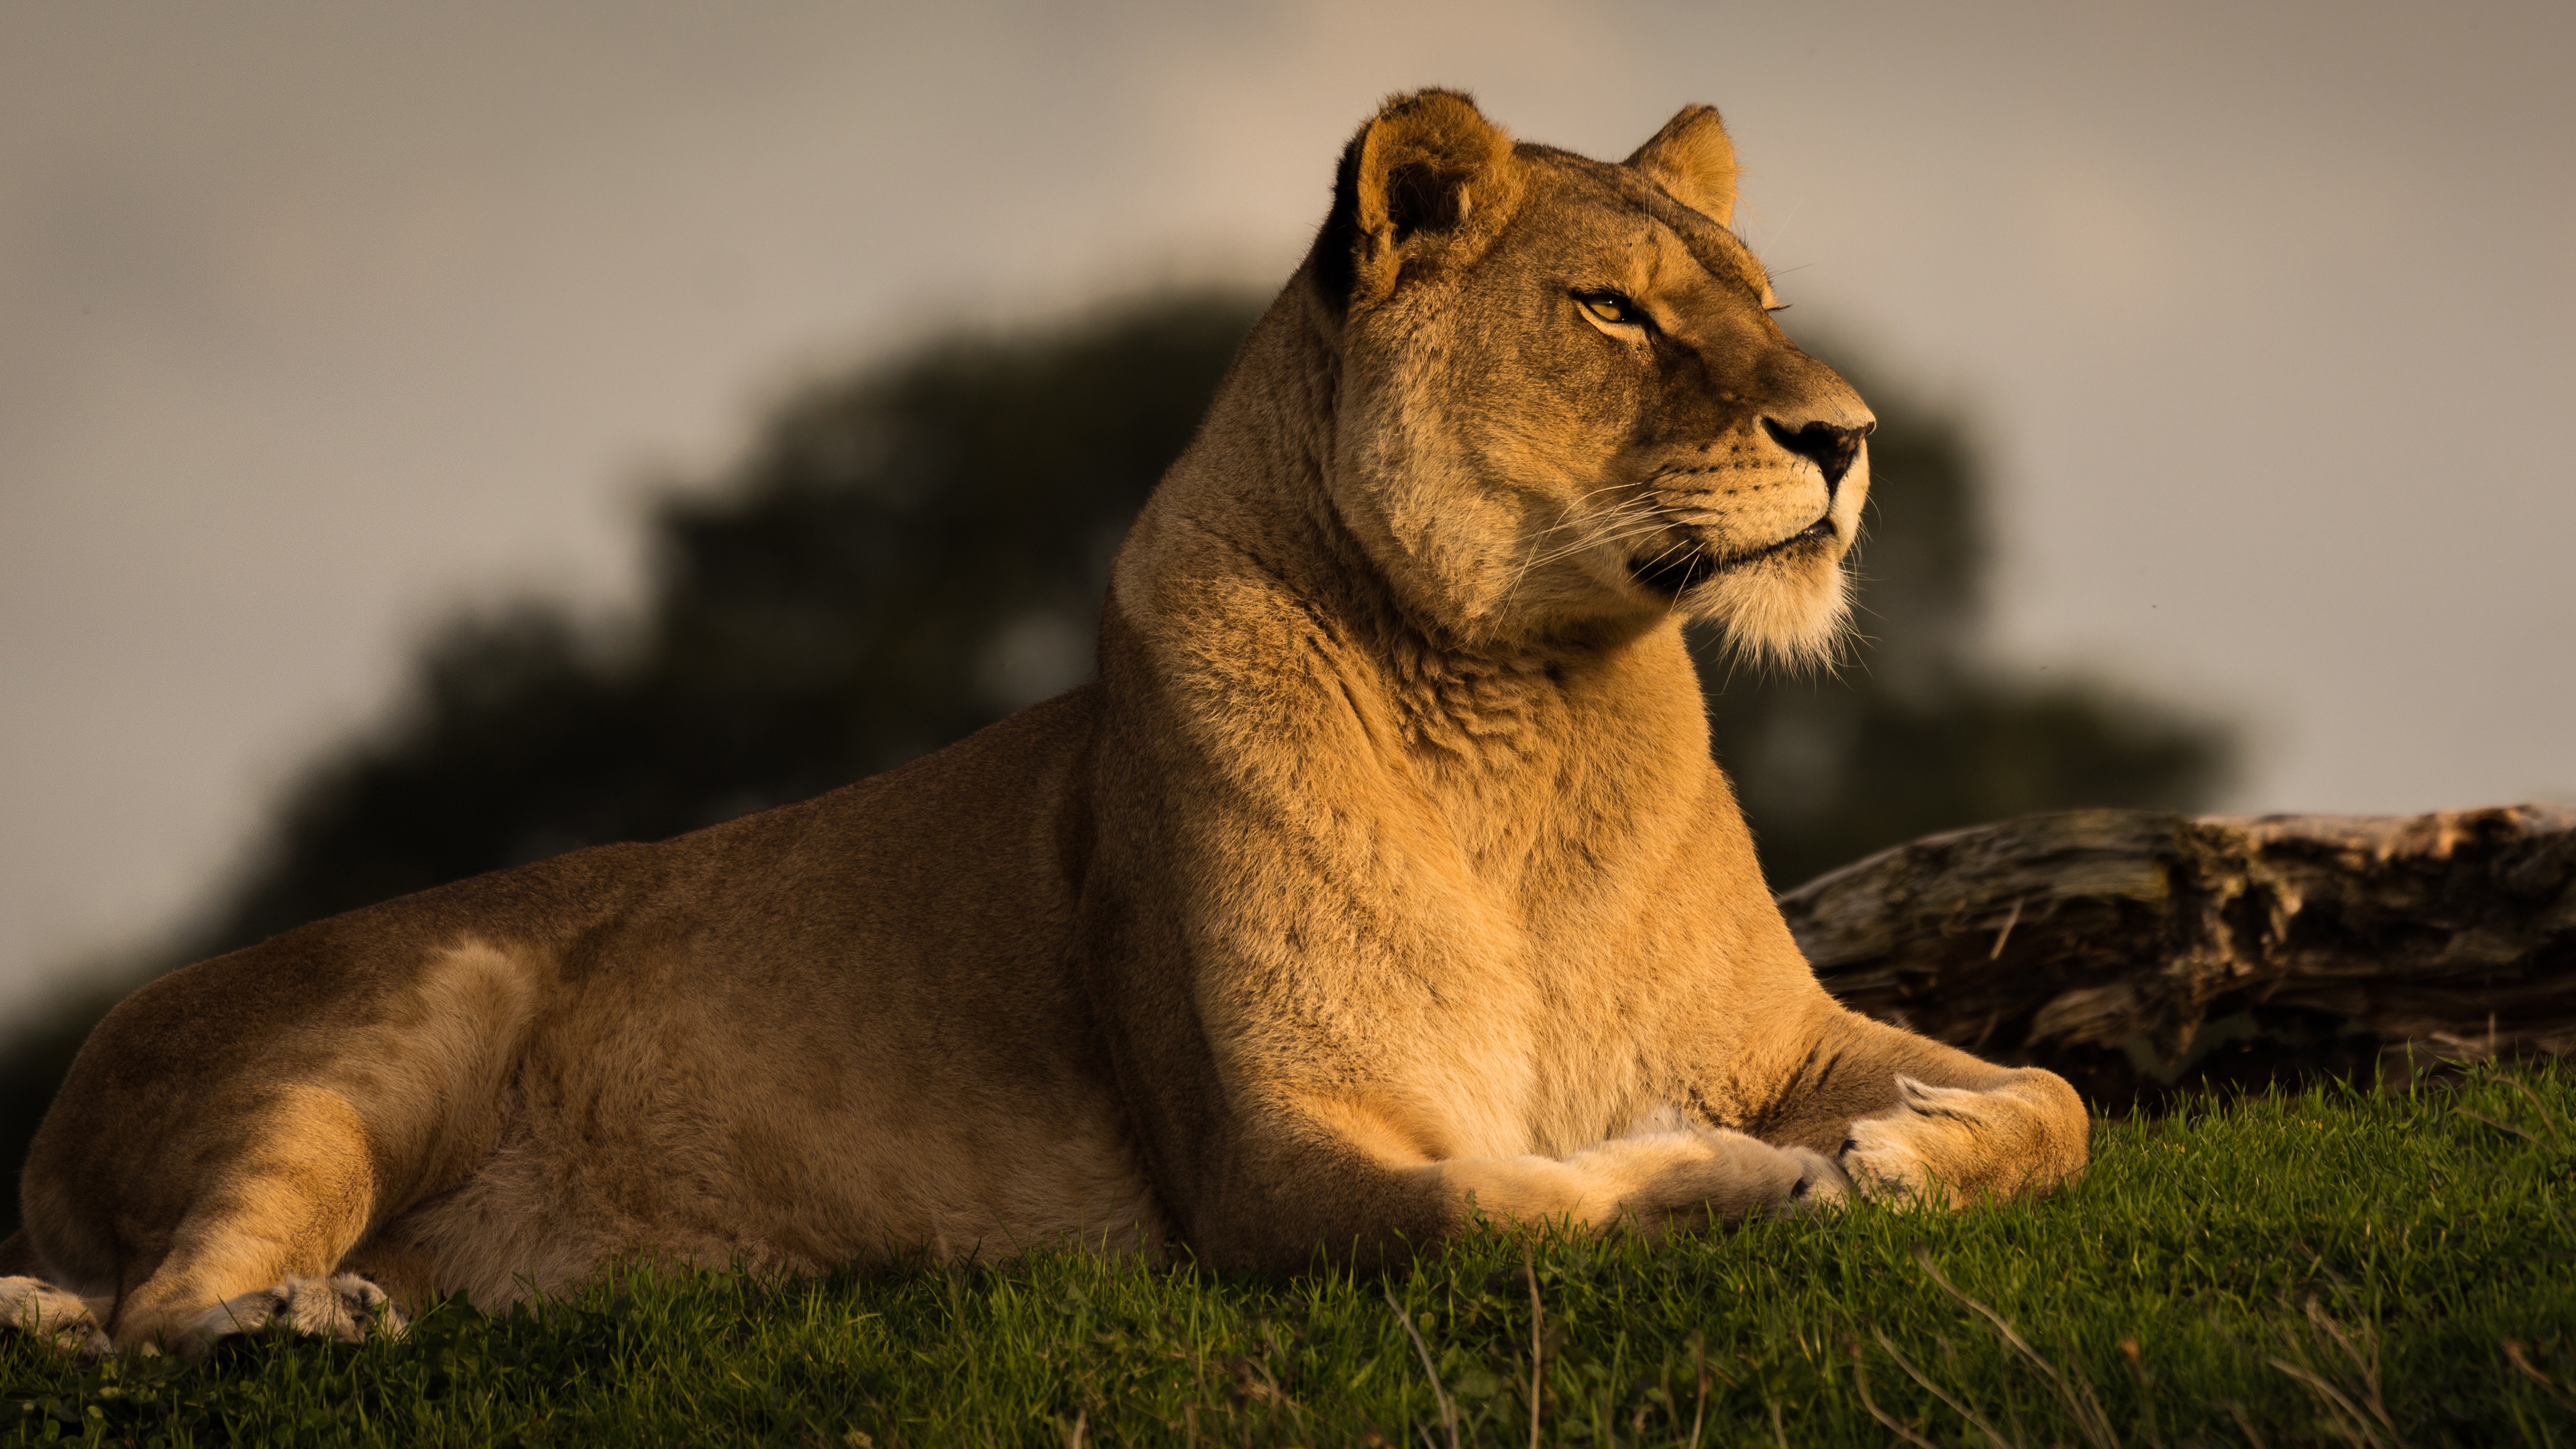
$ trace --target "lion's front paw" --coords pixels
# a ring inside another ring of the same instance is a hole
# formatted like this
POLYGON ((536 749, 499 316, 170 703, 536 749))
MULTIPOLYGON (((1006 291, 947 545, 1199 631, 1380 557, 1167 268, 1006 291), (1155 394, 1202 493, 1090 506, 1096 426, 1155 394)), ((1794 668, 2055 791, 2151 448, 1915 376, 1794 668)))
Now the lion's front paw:
POLYGON ((1973 1179, 1980 1178, 1994 1139, 2010 1135, 1986 1130, 1989 1119, 2018 1105, 1998 1100, 1998 1093, 1934 1086, 1898 1074, 1899 1104, 1887 1114, 1853 1123, 1839 1160, 1858 1193, 1865 1198, 1919 1198, 1956 1205, 1973 1179))
POLYGON ((85 1358, 99 1357, 114 1351, 88 1305, 80 1297, 33 1277, 14 1276, 0 1279, 0 1334, 14 1332, 27 1334, 57 1351, 75 1353, 85 1358))
POLYGON ((1801 1146, 1780 1149, 1799 1169, 1799 1177, 1787 1190, 1784 1206, 1789 1212, 1822 1212, 1838 1208, 1846 1202, 1853 1190, 1852 1178, 1834 1159, 1801 1146))
POLYGON ((344 1343, 361 1343, 377 1329, 389 1338, 401 1335, 407 1326, 401 1313, 378 1285, 356 1274, 341 1274, 331 1278, 292 1278, 267 1289, 241 1295, 207 1311, 183 1334, 179 1349, 190 1358, 201 1357, 218 1339, 238 1335, 312 1336, 344 1343))

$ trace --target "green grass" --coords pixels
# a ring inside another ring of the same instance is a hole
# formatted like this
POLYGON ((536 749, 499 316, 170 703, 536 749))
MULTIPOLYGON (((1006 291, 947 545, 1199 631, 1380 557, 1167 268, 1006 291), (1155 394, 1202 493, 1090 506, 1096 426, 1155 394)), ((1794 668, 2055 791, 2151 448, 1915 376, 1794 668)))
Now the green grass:
POLYGON ((1056 1254, 980 1270, 880 1272, 780 1284, 720 1276, 649 1280, 491 1319, 448 1305, 425 1316, 404 1341, 351 1349, 265 1341, 228 1347, 203 1369, 144 1359, 81 1368, 13 1339, 0 1347, 0 1439, 10 1443, 385 1444, 1346 1444, 1450 1444, 1434 1372, 1464 1445, 1530 1442, 1531 1262, 1543 1315, 1540 1433, 1549 1444, 2463 1445, 2576 1443, 2576 1070, 2544 1066, 2381 1098, 2336 1087, 2101 1125, 2095 1168, 2073 1189, 2028 1205, 1938 1214, 1866 1206, 1825 1220, 1768 1222, 1682 1241, 1475 1239, 1386 1279, 1327 1272, 1265 1282, 1056 1254))

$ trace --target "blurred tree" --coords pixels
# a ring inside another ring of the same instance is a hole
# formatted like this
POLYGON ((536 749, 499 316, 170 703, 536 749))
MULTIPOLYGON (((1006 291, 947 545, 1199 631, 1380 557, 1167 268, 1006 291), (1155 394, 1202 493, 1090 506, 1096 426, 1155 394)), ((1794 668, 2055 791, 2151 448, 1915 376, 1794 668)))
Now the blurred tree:
POLYGON ((958 340, 809 391, 783 408, 724 487, 669 496, 651 521, 657 578, 648 616, 622 639, 583 629, 557 605, 531 604, 453 623, 427 645, 412 698, 393 729, 327 757, 285 802, 268 864, 240 896, 210 946, 227 949, 365 903, 600 841, 660 838, 823 791, 903 762, 1087 677, 1098 602, 1125 525, 1190 436, 1253 314, 1239 298, 1196 297, 1124 312, 1066 334, 1025 341, 958 340))
MULTIPOLYGON (((531 603, 450 623, 425 646, 412 692, 389 728, 342 746, 317 763, 283 803, 265 859, 194 956, 231 949, 328 914, 595 842, 663 837, 812 794, 900 763, 1087 677, 1098 604, 1127 521, 1190 436, 1257 307, 1239 296, 1152 301, 1049 336, 952 341, 810 390, 780 411, 724 486, 670 496, 651 520, 658 578, 646 616, 620 632, 585 627, 556 603, 531 603)), ((2196 805, 2224 759, 2220 736, 2094 689, 2007 681, 1973 661, 1983 522, 1968 457, 1951 425, 1882 404, 1861 600, 1867 641, 1836 677, 1780 680, 1731 670, 1714 640, 1698 641, 1720 753, 1738 779, 1774 882, 1784 885, 1917 834, 2028 811, 2082 805, 2196 805)), ((0 1160, 15 1166, 69 1051, 102 1006, 87 999, 23 1030, 0 1078, 0 1160)))

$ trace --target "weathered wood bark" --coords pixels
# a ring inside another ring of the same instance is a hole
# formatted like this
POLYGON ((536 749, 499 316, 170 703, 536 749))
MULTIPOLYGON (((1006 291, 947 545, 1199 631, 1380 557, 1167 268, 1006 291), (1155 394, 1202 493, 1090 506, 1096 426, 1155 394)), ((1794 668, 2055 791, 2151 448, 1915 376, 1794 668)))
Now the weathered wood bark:
POLYGON ((2115 1108, 2187 1085, 2246 1083, 2330 1073, 2398 1083, 2440 1061, 2576 1052, 2576 811, 2528 805, 2403 817, 2289 816, 2234 818, 2107 810, 2044 815, 1927 837, 1832 872, 1780 898, 1791 927, 1828 987, 1852 1006, 2002 1061, 2043 1065, 2067 1075, 2098 1107, 2115 1108))

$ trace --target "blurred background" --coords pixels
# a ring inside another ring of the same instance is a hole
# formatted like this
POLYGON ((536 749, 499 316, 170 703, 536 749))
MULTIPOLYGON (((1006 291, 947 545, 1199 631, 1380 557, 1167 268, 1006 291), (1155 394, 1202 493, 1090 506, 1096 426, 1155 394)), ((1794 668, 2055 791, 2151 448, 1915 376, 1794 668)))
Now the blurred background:
POLYGON ((1232 347, 1321 220, 1336 150, 1386 91, 1449 83, 1522 136, 1617 157, 1692 99, 1721 105, 1747 168, 1738 225, 1773 267, 1792 335, 1851 375, 1879 409, 1861 649, 1838 678, 1767 680, 1704 657, 1721 757, 1740 782, 1777 886, 1931 829, 2073 804, 2369 812, 2576 798, 2576 498, 2558 429, 2576 380, 2576 10, 2562 4, 2273 6, 1398 4, 448 4, 432 8, 250 3, 190 11, 0 0, 0 1154, 10 1168, 67 1055, 104 1005, 150 972, 381 897, 600 840, 657 837, 812 793, 899 762, 1083 678, 1105 565, 1132 510, 1187 437, 1232 347))

